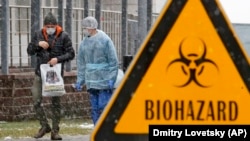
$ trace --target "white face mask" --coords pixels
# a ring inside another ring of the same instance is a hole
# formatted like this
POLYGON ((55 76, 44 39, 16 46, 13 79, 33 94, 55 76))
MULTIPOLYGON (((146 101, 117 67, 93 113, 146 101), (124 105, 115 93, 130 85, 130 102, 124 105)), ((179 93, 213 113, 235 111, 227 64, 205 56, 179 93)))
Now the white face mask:
POLYGON ((54 28, 47 28, 46 30, 47 34, 51 35, 55 33, 56 29, 54 28))
POLYGON ((83 29, 83 32, 84 36, 90 36, 91 35, 88 31, 88 29, 83 29))

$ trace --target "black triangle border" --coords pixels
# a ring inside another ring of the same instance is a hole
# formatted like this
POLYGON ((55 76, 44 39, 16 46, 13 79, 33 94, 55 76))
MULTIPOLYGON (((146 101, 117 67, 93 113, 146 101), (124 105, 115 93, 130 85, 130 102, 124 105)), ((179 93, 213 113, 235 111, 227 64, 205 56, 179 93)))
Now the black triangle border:
MULTIPOLYGON (((222 41, 228 52, 233 62, 246 86, 249 92, 250 92, 250 66, 248 62, 248 60, 241 49, 241 48, 235 37, 234 35, 233 37, 233 32, 230 27, 222 13, 218 7, 219 7, 217 3, 215 1, 207 0, 201 0, 206 11, 215 28, 222 41)), ((232 80, 232 84, 233 82, 235 80, 232 80)))
MULTIPOLYGON (((140 83, 142 78, 146 72, 166 37, 178 18, 178 17, 185 5, 188 0, 172 0, 167 10, 164 14, 160 20, 158 25, 152 35, 147 42, 145 47, 142 52, 141 55, 135 63, 135 67, 131 70, 130 74, 127 79, 115 100, 112 106, 109 110, 105 119, 104 119, 94 137, 95 141, 144 141, 148 141, 148 134, 118 134, 114 132, 115 127, 125 109, 130 101, 132 96, 140 83)), ((240 47, 223 15, 218 7, 217 3, 212 0, 201 0, 215 28, 218 29, 217 31, 233 61, 247 87, 250 92, 250 68, 246 58, 240 47), (219 15, 215 15, 215 13, 209 11, 214 11, 218 9, 219 15), (235 54, 240 54, 237 56, 229 52, 235 52, 235 54), (241 61, 237 60, 241 58, 241 61)), ((133 127, 132 123, 130 127, 133 127)))

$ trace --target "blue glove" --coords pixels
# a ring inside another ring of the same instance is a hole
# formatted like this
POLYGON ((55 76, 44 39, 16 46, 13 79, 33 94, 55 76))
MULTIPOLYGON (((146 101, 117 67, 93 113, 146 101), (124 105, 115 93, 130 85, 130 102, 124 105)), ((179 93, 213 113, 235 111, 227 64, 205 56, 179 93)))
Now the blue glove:
POLYGON ((75 86, 76 91, 80 92, 81 90, 82 92, 82 87, 80 83, 76 83, 75 86))
POLYGON ((113 80, 109 80, 108 83, 110 89, 112 90, 114 87, 114 81, 113 80))

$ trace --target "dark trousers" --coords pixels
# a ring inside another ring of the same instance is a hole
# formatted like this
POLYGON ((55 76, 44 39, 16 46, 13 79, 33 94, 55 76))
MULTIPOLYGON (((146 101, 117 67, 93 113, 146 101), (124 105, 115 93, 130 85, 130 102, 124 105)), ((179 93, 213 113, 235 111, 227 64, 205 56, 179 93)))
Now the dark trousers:
MULTIPOLYGON (((40 77, 38 76, 36 76, 34 80, 33 86, 31 91, 32 91, 34 106, 35 114, 36 112, 36 117, 39 121, 41 126, 44 127, 49 126, 48 122, 47 117, 42 106, 41 105, 43 97, 42 96, 42 81, 40 77)), ((55 97, 51 97, 52 107, 51 106, 52 112, 52 129, 55 130, 59 130, 59 125, 61 116, 60 114, 61 108, 60 101, 60 97, 56 96, 55 97)))
POLYGON ((91 115, 94 125, 95 125, 103 111, 109 101, 110 98, 112 94, 112 91, 110 90, 103 90, 89 89, 88 92, 90 95, 90 100, 92 111, 91 110, 91 115))

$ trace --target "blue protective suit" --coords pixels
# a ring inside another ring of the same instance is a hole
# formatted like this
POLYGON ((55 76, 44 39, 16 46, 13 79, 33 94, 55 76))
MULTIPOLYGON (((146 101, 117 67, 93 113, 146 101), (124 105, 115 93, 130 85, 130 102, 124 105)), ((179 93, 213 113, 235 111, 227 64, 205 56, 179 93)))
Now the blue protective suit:
POLYGON ((94 36, 88 37, 84 37, 84 38, 80 44, 80 47, 78 53, 77 60, 78 70, 77 83, 84 84, 86 84, 87 89, 94 89, 103 90, 110 89, 110 83, 109 85, 110 80, 114 82, 115 82, 117 76, 118 70, 118 60, 116 52, 116 50, 112 41, 107 34, 100 30, 97 30, 97 32, 94 36))

